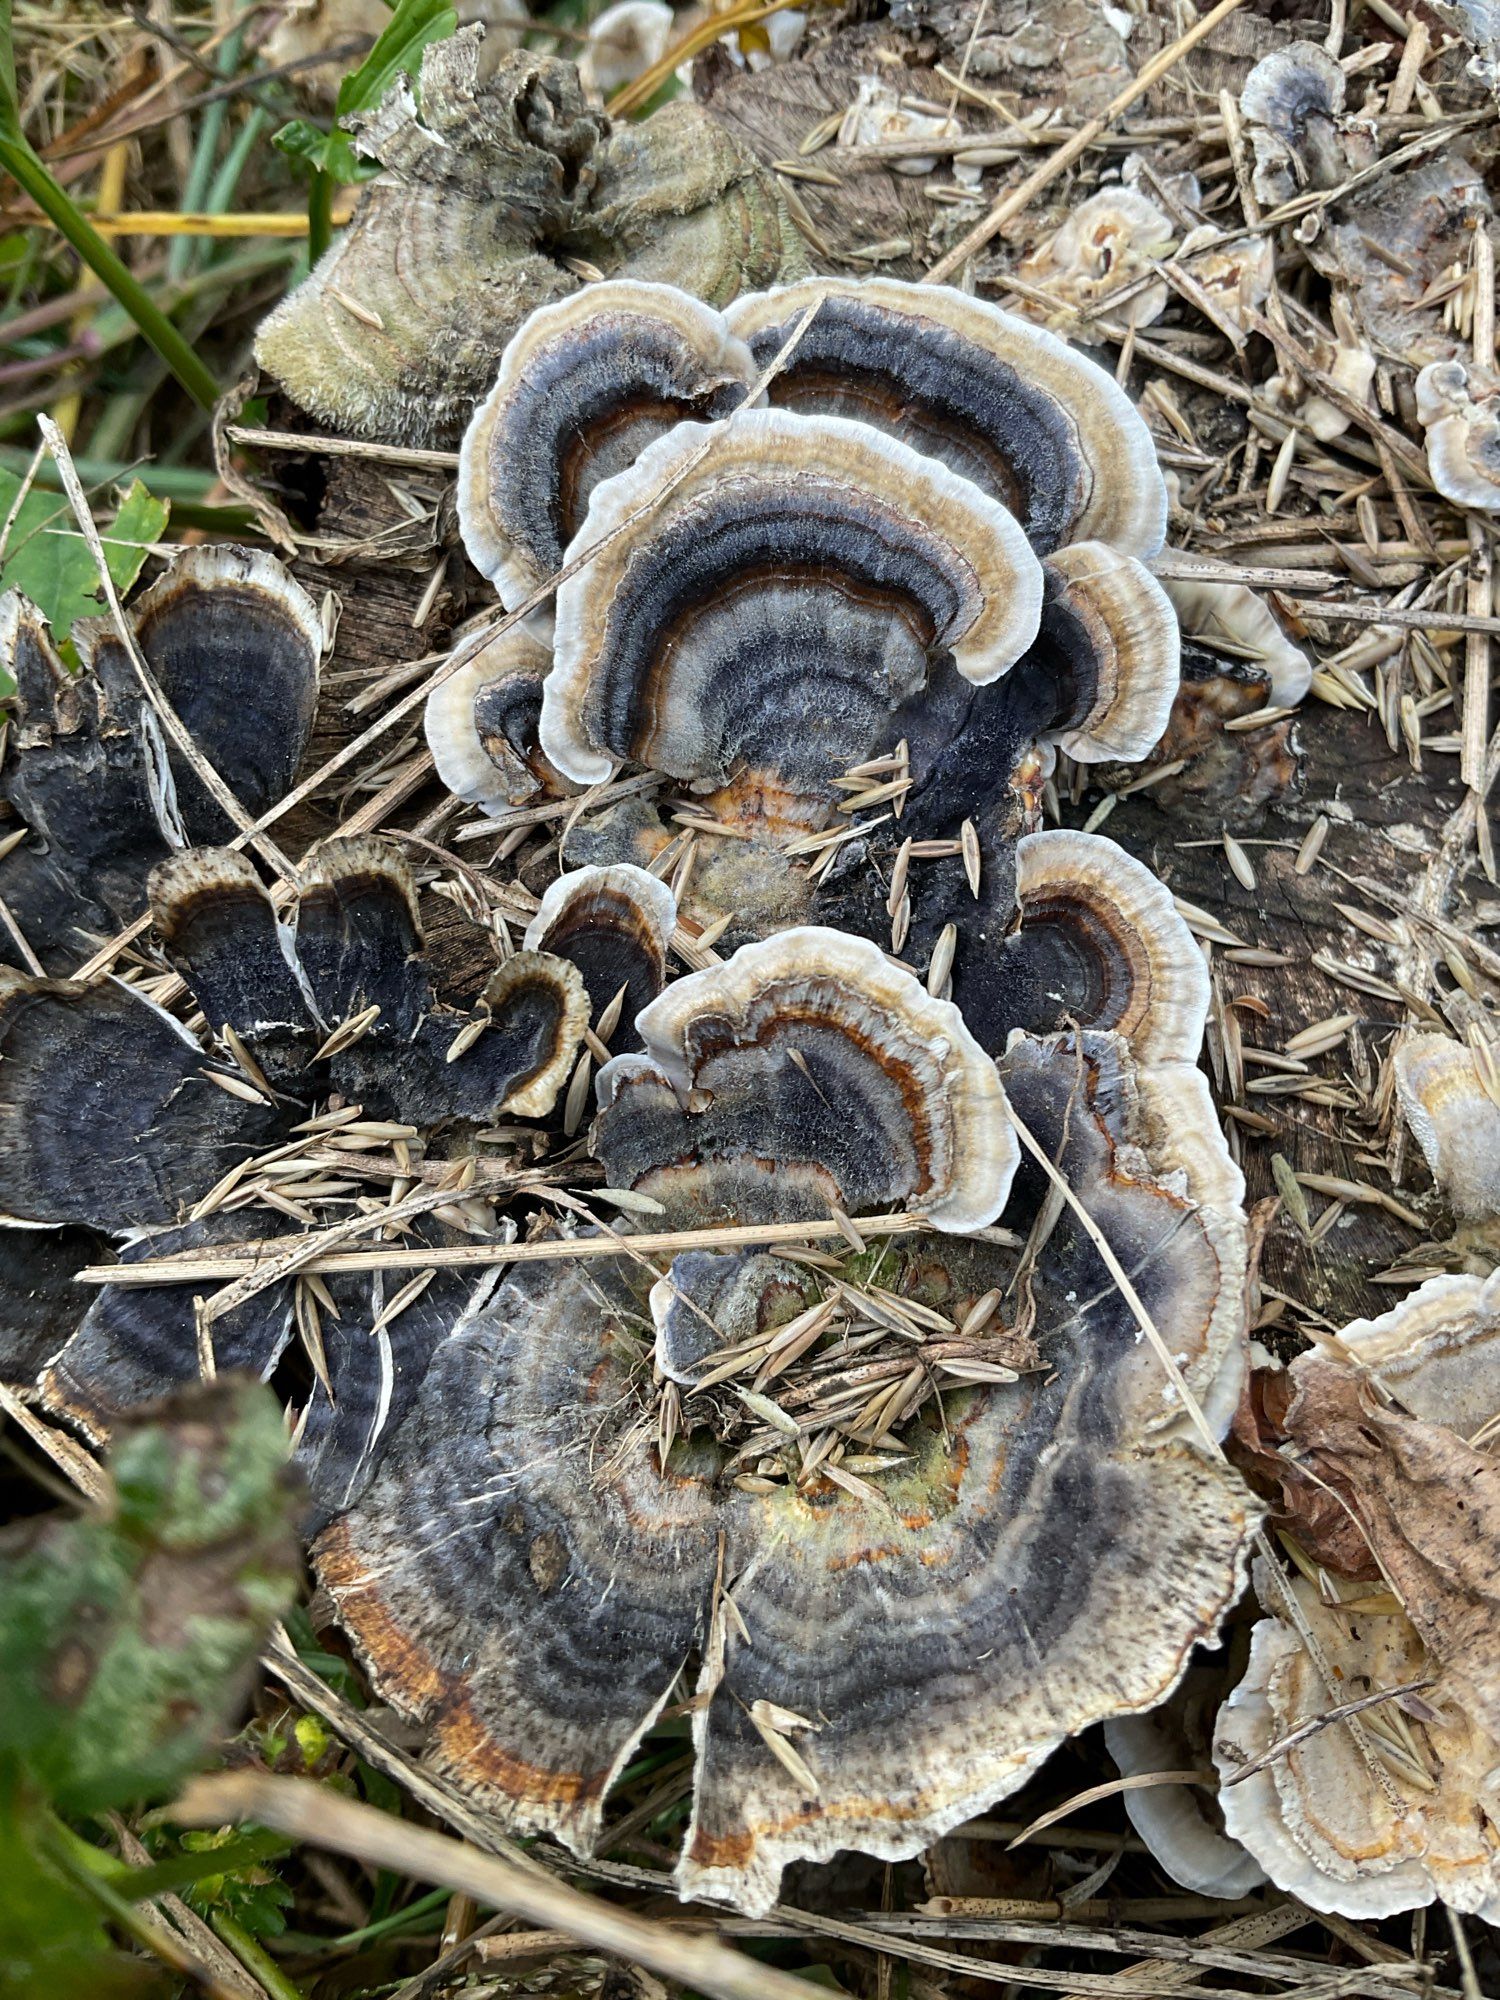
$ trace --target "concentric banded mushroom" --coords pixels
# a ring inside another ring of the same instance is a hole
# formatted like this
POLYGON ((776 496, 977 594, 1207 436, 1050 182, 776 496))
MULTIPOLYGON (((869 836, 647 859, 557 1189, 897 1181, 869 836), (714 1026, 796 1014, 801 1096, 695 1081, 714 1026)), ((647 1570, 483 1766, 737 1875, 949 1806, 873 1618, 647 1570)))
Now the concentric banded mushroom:
POLYGON ((1161 549, 1166 527, 1166 492, 1150 433, 1138 412, 1108 374, 1055 336, 954 289, 877 279, 849 280, 818 278, 742 299, 727 311, 730 329, 748 343, 759 367, 768 365, 811 306, 819 308, 767 393, 773 404, 803 412, 859 419, 937 458, 1017 514, 1038 554, 1050 554, 1071 540, 1098 540, 1127 555, 1148 558, 1161 549))
POLYGON ((1447 359, 1423 367, 1416 380, 1418 416, 1424 427, 1429 470, 1437 490, 1456 504, 1491 512, 1500 511, 1500 375, 1447 359))
POLYGON ((1345 113, 1347 81, 1342 65, 1324 49, 1309 41, 1295 41, 1261 59, 1246 79, 1239 101, 1254 153, 1253 191, 1270 205, 1288 201, 1305 190, 1334 188, 1377 157, 1374 132, 1345 113))
POLYGON ((621 994, 620 1017, 632 1023, 667 983, 667 953, 676 921, 676 903, 666 883, 642 869, 624 864, 605 868, 582 868, 561 875, 546 892, 523 938, 526 951, 547 952, 576 964, 582 976, 595 1021, 621 994))
MULTIPOLYGON (((197 776, 172 748, 125 646, 104 621, 82 621, 72 630, 84 670, 74 675, 61 664, 40 615, 24 600, 9 592, 0 601, 0 654, 16 680, 15 713, 0 787, 33 836, 0 866, 0 892, 41 964, 61 973, 87 957, 93 945, 140 915, 149 868, 188 840, 224 837, 225 819, 197 776)), ((134 638, 163 694, 248 813, 258 815, 289 790, 311 736, 323 640, 316 605, 279 562, 265 552, 221 545, 186 550, 128 614, 134 638)), ((14 942, 0 933, 0 955, 14 954, 14 942)))
POLYGON ((682 425, 645 451, 633 468, 597 488, 570 561, 592 545, 595 559, 558 592, 555 665, 544 686, 540 741, 556 768, 579 783, 597 782, 627 757, 706 789, 731 783, 772 819, 827 801, 829 780, 879 743, 893 707, 924 685, 936 656, 949 651, 961 676, 983 684, 1005 673, 1035 636, 1041 608, 1042 573, 1010 514, 946 468, 859 423, 751 409, 718 426, 682 425), (660 491, 665 497, 628 536, 606 539, 660 491))
POLYGON ((560 794, 569 789, 541 752, 538 737, 543 682, 551 666, 551 648, 519 624, 495 638, 482 633, 465 645, 466 659, 433 690, 424 708, 425 735, 440 779, 456 796, 495 816, 542 793, 560 794))
MULTIPOLYGON (((1027 1160, 1004 1212, 1023 1248, 925 1233, 832 1271, 771 1254, 683 1250, 660 1280, 626 1257, 520 1270, 435 1358, 415 1407, 362 1499, 320 1539, 317 1565, 383 1695, 428 1722, 435 1762, 519 1829, 548 1829, 581 1854, 597 1843, 609 1787, 673 1693, 693 1695, 695 1793, 678 1888, 764 1911, 787 1862, 849 1847, 901 1859, 1018 1785, 1067 1733, 1161 1700, 1238 1592, 1253 1509, 1235 1478, 1185 1443, 1169 1387, 1091 1241, 1027 1160), (1024 1324, 979 1326, 1026 1269, 1024 1324), (940 1423, 923 1368, 948 1377, 940 1423)), ((803 969, 778 988, 765 975, 793 946, 782 938, 669 990, 641 1023, 652 1056, 619 1058, 603 1075, 597 1143, 612 1183, 633 1175, 683 1218, 708 1180, 735 1216, 816 1214, 800 1163, 824 1153, 823 1199, 835 1198, 851 1079, 891 1046, 879 1008, 861 1003, 869 1046, 853 1063, 850 1034, 809 1019, 810 963, 847 957, 847 942, 810 931, 796 943, 803 969), (683 1126, 729 1121, 740 1131, 681 1175, 683 1126), (736 1180, 737 1147, 753 1131, 779 1171, 736 1180)), ((1197 1206, 1158 1181, 1119 1038, 1091 1035, 1082 1044, 1019 1042, 1004 1067, 1020 1115, 1099 1225, 1200 1388, 1243 1353, 1244 1226, 1237 1212, 1197 1206)), ((949 1092, 956 1118, 989 1117, 993 1099, 949 1092)), ((902 977, 871 952, 869 979, 891 989, 902 977)))
POLYGON ((593 488, 634 464, 644 447, 684 420, 717 420, 742 402, 756 371, 747 347, 729 334, 720 314, 673 287, 618 281, 597 285, 532 315, 506 348, 497 381, 464 434, 458 485, 459 520, 467 553, 513 611, 533 597, 560 568, 565 550, 582 525, 593 488))
POLYGON ((1266 675, 1270 685, 1270 702, 1276 706, 1293 706, 1304 698, 1311 684, 1312 667, 1305 653, 1290 640, 1263 598, 1243 585, 1180 577, 1168 580, 1164 589, 1176 610, 1184 637, 1240 660, 1266 675))
POLYGON ((1172 222, 1153 200, 1135 188, 1117 185, 1105 188, 1084 200, 1019 266, 1018 277, 1043 288, 1051 298, 1076 309, 1107 307, 1111 294, 1130 285, 1130 295, 1113 308, 1115 315, 1131 326, 1148 326, 1161 316, 1170 295, 1165 282, 1136 283, 1169 250, 1176 232, 1172 222))
POLYGON ((992 1222, 1003 1206, 1017 1154, 996 1072, 950 1003, 935 1000, 866 940, 805 927, 741 949, 726 965, 677 981, 636 1019, 646 1055, 616 1057, 598 1077, 601 1113, 595 1142, 612 1185, 639 1188, 673 1211, 710 1213, 725 1205, 753 1220, 772 1213, 826 1214, 831 1205, 856 1216, 899 1202, 922 1211, 939 1230, 968 1230, 992 1222))

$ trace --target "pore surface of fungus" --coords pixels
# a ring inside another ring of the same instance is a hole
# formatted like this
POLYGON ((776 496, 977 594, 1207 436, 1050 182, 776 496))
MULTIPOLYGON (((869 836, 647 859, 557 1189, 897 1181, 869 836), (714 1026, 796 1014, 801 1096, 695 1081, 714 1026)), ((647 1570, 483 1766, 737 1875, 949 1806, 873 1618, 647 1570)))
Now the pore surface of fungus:
POLYGON ((1484 1222, 1500 1216, 1500 1105, 1486 1088, 1473 1050, 1441 1034, 1420 1034, 1398 1045, 1394 1059, 1395 1084, 1402 1111, 1417 1139, 1432 1174, 1460 1217, 1484 1222))
POLYGON ((321 1537, 316 1563, 382 1693, 427 1722, 434 1761, 520 1828, 547 1829, 581 1854, 598 1842, 609 1787, 668 1700, 692 1696, 695 1787, 678 1888, 764 1911, 788 1862, 851 1848, 900 1859, 1020 1784, 1062 1738, 1104 1715, 1154 1706, 1238 1593, 1254 1507, 1236 1478, 1193 1447, 1165 1377, 1094 1245, 1038 1167, 996 1155, 1004 1092, 1130 1274, 1197 1394, 1243 1363, 1244 1227, 1237 1208, 1195 1195, 1157 1148, 1126 1044, 1115 1035, 1016 1040, 997 1079, 957 1020, 872 948, 811 930, 786 935, 668 989, 638 1023, 647 1054, 617 1058, 602 1074, 595 1146, 612 1185, 650 1189, 667 1223, 814 1216, 841 1200, 915 1203, 950 1229, 1004 1211, 999 1239, 926 1231, 839 1257, 683 1248, 660 1274, 627 1257, 517 1270, 433 1359, 413 1409, 360 1500, 321 1537), (961 1217, 959 1195, 983 1161, 992 1195, 961 1217))
POLYGON ((1436 490, 1455 503, 1489 512, 1500 512, 1500 374, 1452 359, 1431 363, 1419 372, 1416 385, 1418 416, 1425 429, 1428 464, 1436 490))

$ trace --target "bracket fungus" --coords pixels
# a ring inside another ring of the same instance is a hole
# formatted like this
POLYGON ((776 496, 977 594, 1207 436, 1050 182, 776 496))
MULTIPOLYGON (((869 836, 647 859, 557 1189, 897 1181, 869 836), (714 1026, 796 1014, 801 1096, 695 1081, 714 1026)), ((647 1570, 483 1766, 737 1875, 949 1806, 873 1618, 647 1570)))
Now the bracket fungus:
POLYGON ((1315 43, 1297 40, 1263 58, 1248 75, 1240 95, 1240 110, 1246 122, 1254 155, 1252 181, 1255 194, 1267 204, 1282 204, 1307 190, 1333 189, 1378 157, 1373 127, 1345 113, 1347 79, 1341 63, 1315 43))
MULTIPOLYGON (((150 866, 189 841, 223 839, 229 831, 223 813, 169 738, 126 643, 105 619, 81 621, 72 629, 83 670, 71 673, 59 657, 39 613, 13 591, 0 598, 0 655, 16 682, 14 717, 0 774, 0 788, 31 836, 0 863, 0 890, 21 932, 47 969, 62 972, 77 964, 93 946, 140 914, 150 866)), ((126 615, 132 640, 162 695, 248 814, 259 815, 289 791, 313 731, 323 639, 316 604, 270 554, 227 544, 185 550, 126 615)), ((0 956, 13 953, 13 942, 0 936, 0 956)))
POLYGON ((1416 377, 1417 414, 1425 429, 1428 465, 1436 490, 1457 505, 1500 513, 1500 374, 1452 359, 1429 363, 1416 377))
POLYGON ((586 100, 574 65, 523 51, 495 57, 478 29, 464 29, 425 48, 418 85, 399 77, 375 112, 351 121, 358 149, 382 169, 363 191, 352 223, 304 281, 260 324, 256 357, 295 402, 327 426, 362 437, 432 444, 456 437, 491 382, 501 351, 533 310, 580 290, 579 257, 615 274, 676 283, 715 302, 807 268, 803 251, 771 178, 718 124, 692 103, 670 103, 644 123, 616 128, 586 100))
POLYGON ((1500 1217, 1500 1104, 1486 1087, 1475 1051, 1441 1034, 1418 1034, 1399 1044, 1394 1054, 1394 1073, 1398 1100, 1435 1180, 1460 1218, 1484 1223, 1500 1217))
POLYGON ((458 797, 495 816, 542 793, 558 797, 570 788, 542 754, 538 736, 544 680, 552 665, 552 648, 520 623, 494 637, 484 630, 463 644, 464 658, 429 695, 424 712, 425 737, 440 779, 458 797))
POLYGON ((1441 1899, 1455 1909, 1500 1921, 1500 1682, 1495 1635, 1500 1609, 1500 1473, 1484 1448, 1500 1405, 1500 1292, 1494 1276, 1433 1278, 1379 1319, 1356 1322, 1290 1367, 1294 1392, 1284 1419, 1288 1455, 1340 1498, 1366 1543, 1373 1583, 1320 1568, 1322 1593, 1300 1576, 1274 1594, 1257 1579, 1269 1615, 1254 1630, 1246 1675, 1221 1712, 1215 1748, 1226 1825, 1279 1885, 1316 1908, 1354 1917, 1384 1916, 1441 1899), (1343 1720, 1325 1721, 1335 1703, 1382 1695, 1389 1698, 1343 1720))
POLYGON ((1160 317, 1168 303, 1169 289, 1163 281, 1139 283, 1169 250, 1177 233, 1171 220, 1145 193, 1127 186, 1110 186, 1085 199, 1017 268, 1020 279, 1042 288, 1065 307, 1107 309, 1113 294, 1130 285, 1131 293, 1114 308, 1127 325, 1145 327, 1160 317))
POLYGON ((460 527, 469 558, 495 585, 507 610, 519 609, 553 577, 583 521, 594 487, 634 464, 644 447, 682 421, 720 418, 743 400, 756 371, 747 347, 728 333, 721 315, 675 287, 620 281, 602 283, 533 314, 505 348, 497 380, 465 432, 460 458, 458 505, 460 527))
POLYGON ((751 409, 718 426, 679 425, 596 491, 569 560, 593 547, 593 561, 558 589, 554 666, 544 685, 540 732, 543 749, 559 772, 579 783, 597 783, 627 757, 707 790, 735 784, 769 819, 796 818, 808 797, 823 801, 832 778, 871 749, 892 707, 924 685, 933 655, 949 652, 960 675, 978 684, 997 679, 1021 656, 1037 632, 1042 595, 1041 569, 1010 513, 939 463, 857 422, 751 409), (624 537, 612 532, 663 487, 666 494, 646 521, 624 537))
POLYGON ((1142 1116, 1133 1057, 1117 1035, 1017 1039, 996 1074, 956 1015, 873 947, 823 930, 792 931, 672 986, 637 1021, 646 1053, 616 1057, 601 1074, 594 1146, 613 1185, 649 1190, 671 1224, 750 1217, 803 1221, 856 1202, 843 1256, 682 1248, 659 1278, 643 1257, 518 1268, 442 1347, 363 1496, 319 1538, 314 1560, 381 1694, 426 1723, 432 1760, 517 1829, 547 1830, 581 1855, 598 1843, 610 1788, 667 1702, 686 1698, 693 1714, 694 1800, 677 1874, 678 1890, 765 1912, 787 1863, 851 1848, 902 1859, 1019 1785, 1068 1733, 1160 1701, 1238 1594, 1255 1507, 1234 1475, 1196 1449, 1159 1364, 1090 1238, 1029 1157, 1016 1164, 1006 1097, 1132 1276, 1194 1389, 1229 1414, 1243 1369, 1245 1233, 1227 1153, 1214 1197, 1196 1199, 1142 1116), (904 1239, 852 1250, 870 1202, 921 1209, 904 1239), (998 1214, 1007 1229, 960 1234, 998 1214))
POLYGON ((623 864, 610 867, 586 867, 561 874, 545 893, 523 939, 525 951, 547 952, 575 963, 582 977, 595 1021, 622 995, 621 1018, 632 1022, 662 990, 667 981, 667 954, 676 921, 676 902, 667 884, 639 867, 623 864))
POLYGON ((1107 372, 1049 332, 950 287, 905 284, 892 280, 815 278, 740 299, 726 314, 731 330, 748 343, 759 367, 769 364, 812 305, 818 310, 766 393, 773 404, 802 412, 852 418, 886 431, 948 466, 1014 512, 1040 556, 1070 541, 1095 540, 1143 560, 1157 554, 1166 536, 1166 492, 1153 441, 1143 418, 1107 372))

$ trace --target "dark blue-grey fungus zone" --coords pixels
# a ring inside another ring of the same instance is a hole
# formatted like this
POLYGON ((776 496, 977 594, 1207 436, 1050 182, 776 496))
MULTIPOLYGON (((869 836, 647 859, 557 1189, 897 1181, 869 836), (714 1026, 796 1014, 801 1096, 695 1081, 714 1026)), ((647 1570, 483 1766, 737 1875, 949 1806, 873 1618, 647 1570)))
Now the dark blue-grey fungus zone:
MULTIPOLYGON (((514 1272, 461 1333, 443 1346, 365 1496, 320 1539, 316 1563, 383 1695, 429 1723, 435 1760, 521 1828, 550 1830, 580 1852, 597 1839, 607 1790, 684 1666, 697 1673, 695 1813, 678 1871, 679 1887, 763 1911, 787 1862, 847 1848, 904 1857, 1020 1784, 1059 1741, 1103 1716, 1158 1702, 1238 1593, 1252 1508, 1235 1475, 1165 1432, 1173 1411, 1158 1364, 1094 1246, 1066 1209, 1031 1260, 1038 1366, 1011 1383, 944 1394, 945 1424, 929 1409, 908 1426, 878 1503, 830 1482, 749 1493, 725 1476, 729 1452, 701 1430, 675 1444, 665 1477, 656 1450, 652 1357, 694 1370, 711 1352, 684 1317, 684 1298, 705 1308, 727 1339, 792 1314, 817 1277, 770 1256, 685 1253, 646 1301, 647 1275, 627 1264, 566 1262, 514 1272), (760 1700, 808 1724, 783 1724, 816 1783, 811 1791, 776 1758, 748 1716, 760 1700), (750 1633, 709 1615, 719 1567, 750 1633)), ((1127 1053, 1115 1037, 1016 1045, 1005 1067, 1016 1104, 1198 1373, 1238 1296, 1205 1215, 1157 1183, 1139 1151, 1127 1053)), ((1019 1251, 970 1239, 925 1234, 897 1246, 882 1280, 960 1321, 978 1296, 1015 1281, 1019 1251)), ((1050 1183, 1029 1164, 1019 1172, 1005 1220, 1024 1237, 1046 1207, 1050 1183)))
POLYGON ((215 1032, 230 1026, 278 1085, 303 1102, 332 1088, 373 1116, 397 1116, 429 1128, 456 1121, 485 1122, 505 1108, 540 1116, 550 1109, 587 1018, 587 996, 576 968, 545 952, 518 953, 496 969, 469 1013, 447 1006, 435 992, 423 952, 415 886, 397 849, 379 840, 332 838, 309 855, 289 924, 283 925, 254 869, 239 854, 219 849, 189 850, 153 874, 153 914, 172 961, 188 981, 215 1032), (484 1030, 450 1062, 452 1043, 478 1014, 484 1030), (319 1053, 339 1028, 349 1028, 354 1040, 323 1058, 319 1053))
POLYGON ((917 694, 946 655, 968 680, 991 681, 1008 670, 1036 633, 1042 598, 1041 572, 1009 514, 946 468, 856 424, 753 410, 712 431, 686 425, 662 440, 630 471, 598 490, 579 547, 601 542, 593 564, 559 591, 555 666, 544 687, 541 742, 555 766, 577 782, 595 782, 619 758, 701 785, 759 780, 771 798, 826 800, 829 779, 885 741, 893 709, 917 694), (686 473, 649 518, 612 545, 601 541, 654 487, 686 464, 686 473))
POLYGON ((1146 423, 1110 375, 1056 336, 950 288, 907 285, 890 279, 818 279, 743 298, 726 309, 725 320, 747 343, 758 367, 769 365, 815 301, 819 307, 765 393, 773 406, 856 419, 935 457, 1009 508, 1019 518, 1037 554, 1046 555, 1075 540, 1098 538, 1129 554, 1148 557, 1160 549, 1166 526, 1166 493, 1146 423))
POLYGON ((523 1825, 552 1832, 579 1853, 595 1844, 608 1788, 662 1705, 699 1635, 714 1581, 717 1518, 706 1482, 687 1475, 662 1476, 637 1387, 650 1376, 650 1320, 638 1284, 597 1262, 522 1269, 504 1278, 490 1304, 436 1352, 414 1411, 394 1440, 362 1501, 324 1533, 313 1554, 320 1575, 383 1694, 430 1723, 433 1761, 467 1785, 510 1805, 523 1825))
MULTIPOLYGON (((167 573, 135 602, 129 614, 136 641, 155 678, 198 747, 249 815, 258 816, 290 790, 314 727, 323 636, 317 606, 280 563, 264 551, 224 544, 185 550, 167 573)), ((169 746, 177 804, 189 841, 210 842, 226 838, 234 830, 193 769, 169 746)))
POLYGON ((232 1066, 214 1058, 171 1016, 124 984, 110 979, 88 987, 0 972, 0 1215, 31 1223, 85 1224, 109 1231, 165 1225, 279 1132, 275 1107, 234 1096, 212 1082, 213 1073, 235 1076, 232 1066))
POLYGON ((507 608, 516 609, 558 570, 597 485, 633 464, 644 447, 682 421, 715 421, 742 403, 755 372, 746 347, 727 333, 721 315, 673 287, 616 280, 592 287, 533 315, 506 348, 496 386, 473 418, 461 450, 458 496, 460 526, 471 560, 494 581, 507 608))
MULTIPOLYGON (((396 1285, 379 1272, 331 1274, 325 1282, 335 1310, 321 1313, 319 1368, 297 1347, 293 1280, 266 1286, 206 1328, 218 1372, 245 1371, 276 1384, 303 1413, 295 1434, 294 1457, 307 1483, 309 1532, 347 1508, 363 1490, 383 1448, 413 1403, 434 1349, 462 1318, 477 1288, 471 1276, 441 1270, 402 1311, 377 1327, 396 1285)), ((200 1379, 200 1335, 195 1308, 202 1284, 136 1286, 107 1284, 74 1297, 74 1330, 55 1350, 41 1380, 42 1401, 102 1442, 123 1415, 200 1379)), ((147 1232, 122 1248, 121 1264, 289 1235, 292 1225, 280 1215, 220 1211, 178 1227, 147 1232)), ((441 1245, 454 1233, 424 1217, 414 1225, 415 1241, 441 1245)))
MULTIPOLYGON (((75 675, 62 666, 39 612, 13 592, 0 599, 0 656, 17 681, 14 710, 0 786, 31 836, 0 863, 0 892, 36 958, 52 974, 69 972, 142 912, 148 871, 184 840, 223 838, 227 822, 195 773, 171 750, 126 646, 107 620, 79 621, 71 633, 82 665, 75 675)), ((322 640, 316 606, 285 569, 267 553, 226 546, 187 550, 128 613, 140 652, 202 752, 251 814, 260 814, 289 790, 310 738, 317 698, 322 640)), ((0 960, 23 962, 12 937, 0 929, 0 960)))

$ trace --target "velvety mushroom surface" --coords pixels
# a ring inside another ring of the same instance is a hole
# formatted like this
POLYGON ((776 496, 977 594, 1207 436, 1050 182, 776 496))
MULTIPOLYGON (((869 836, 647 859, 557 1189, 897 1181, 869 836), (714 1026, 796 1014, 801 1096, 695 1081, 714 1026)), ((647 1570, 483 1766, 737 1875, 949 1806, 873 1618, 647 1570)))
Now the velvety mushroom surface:
POLYGON ((764 1911, 788 1862, 850 1847, 899 1859, 1018 1785, 1062 1738, 1104 1715, 1151 1707, 1237 1595, 1254 1508, 1237 1478, 1193 1447, 1163 1375, 1099 1253, 1040 1169, 997 1140, 1018 1115, 1087 1209, 1172 1343, 1195 1394, 1243 1368, 1244 1230, 1230 1167, 1207 1197, 1151 1131, 1128 1046, 1116 1035, 1017 1040, 996 1074, 955 1016, 857 940, 792 932, 669 988, 637 1023, 647 1053, 617 1058, 601 1076, 594 1145, 612 1185, 652 1194, 655 1227, 852 1213, 908 1202, 951 1233, 1002 1215, 998 1234, 915 1233, 862 1248, 676 1252, 659 1278, 643 1259, 580 1257, 515 1271, 433 1360, 414 1408, 361 1499, 321 1537, 317 1565, 383 1694, 426 1721, 437 1763, 519 1828, 547 1829, 582 1854, 599 1839, 609 1787, 668 1701, 692 1698, 696 1791, 678 1874, 679 1889, 764 1911))
MULTIPOLYGON (((582 972, 567 957, 524 949, 501 964, 468 1010, 443 1003, 427 972, 412 880, 396 848, 377 840, 333 839, 305 857, 300 892, 279 911, 250 861, 231 849, 182 849, 158 864, 150 879, 151 914, 167 961, 183 978, 206 1023, 203 1037, 130 984, 114 978, 86 986, 0 971, 0 1213, 57 1250, 49 1262, 19 1239, 5 1267, 32 1302, 8 1321, 2 1379, 27 1379, 50 1354, 44 1397, 98 1437, 121 1411, 199 1375, 205 1341, 217 1367, 271 1374, 297 1332, 314 1359, 298 1440, 319 1520, 348 1502, 421 1378, 431 1351, 464 1311, 474 1280, 443 1271, 409 1298, 377 1271, 335 1279, 324 1317, 291 1279, 276 1276, 198 1317, 196 1284, 73 1291, 70 1315, 65 1278, 82 1263, 108 1261, 102 1236, 121 1238, 124 1263, 278 1234, 299 1211, 241 1216, 230 1197, 252 1166, 281 1158, 320 1103, 354 1104, 382 1134, 426 1141, 508 1117, 546 1116, 570 1072, 591 1008, 582 972)), ((414 1241, 446 1242, 471 1225, 458 1189, 447 1221, 413 1220, 414 1241)), ((587 912, 573 923, 572 948, 589 960, 587 912)), ((334 1136, 352 1114, 333 1115, 334 1136)))
MULTIPOLYGON (((147 872, 176 847, 228 837, 224 814, 167 736, 131 653, 107 620, 83 620, 72 629, 82 671, 65 667, 38 612, 24 599, 9 591, 0 600, 0 660, 16 681, 15 709, 0 773, 0 789, 27 829, 28 838, 0 861, 0 891, 18 927, 46 971, 66 973, 143 910, 147 872)), ((310 739, 318 697, 322 636, 317 606, 283 566, 266 552, 226 545, 185 550, 131 609, 127 624, 146 669, 193 737, 197 748, 250 815, 259 815, 290 790, 310 739)), ((15 939, 0 931, 0 957, 22 967, 15 939)))

